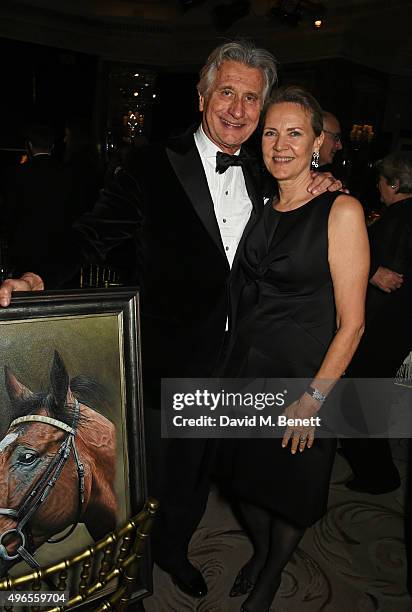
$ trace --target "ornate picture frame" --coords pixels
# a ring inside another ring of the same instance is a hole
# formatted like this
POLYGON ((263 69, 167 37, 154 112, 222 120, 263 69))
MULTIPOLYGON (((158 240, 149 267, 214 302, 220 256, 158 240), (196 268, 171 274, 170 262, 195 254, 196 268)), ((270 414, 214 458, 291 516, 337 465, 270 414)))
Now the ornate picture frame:
MULTIPOLYGON (((84 290, 17 293, 8 308, 0 310, 0 377, 0 397, 2 408, 0 415, 0 452, 3 456, 0 468, 0 489, 3 493, 0 503, 0 544, 7 546, 0 562, 2 574, 22 575, 34 570, 30 557, 42 567, 74 555, 123 525, 142 508, 147 497, 146 466, 141 370, 139 312, 139 298, 136 288, 109 288, 84 290), (19 544, 29 553, 10 560, 16 555, 19 544), (19 540, 13 550, 12 538, 19 540), (3 531, 10 531, 9 535, 2 538, 3 531), (46 497, 38 504, 38 497, 46 497)), ((140 600, 152 592, 150 555, 146 549, 132 600, 140 600)), ((105 588, 104 596, 115 590, 117 581, 105 588)))

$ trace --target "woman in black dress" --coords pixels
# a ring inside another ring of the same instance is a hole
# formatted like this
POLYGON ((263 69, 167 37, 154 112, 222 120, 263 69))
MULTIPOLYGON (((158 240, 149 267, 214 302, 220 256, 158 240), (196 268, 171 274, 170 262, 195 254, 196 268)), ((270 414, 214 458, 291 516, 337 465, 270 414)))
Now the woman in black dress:
MULTIPOLYGON (((380 219, 370 226, 369 233, 371 248, 371 268, 366 304, 366 331, 349 371, 349 376, 356 378, 394 378, 399 367, 412 349, 412 161, 404 154, 389 154, 375 165, 379 175, 378 186, 382 201, 386 208, 380 219), (394 289, 389 289, 385 282, 389 274, 394 289)), ((393 491, 400 486, 400 476, 393 459, 388 439, 382 438, 366 439, 354 438, 341 439, 342 449, 352 468, 355 477, 346 483, 348 489, 376 494, 393 491)), ((389 387, 380 396, 379 406, 373 405, 374 415, 380 414, 385 427, 388 408, 393 400, 393 390, 389 387)))
MULTIPOLYGON (((362 207, 353 197, 337 192, 314 196, 306 191, 311 179, 311 159, 316 162, 323 138, 321 108, 310 94, 296 87, 278 89, 268 105, 263 125, 262 147, 265 166, 278 183, 279 195, 265 206, 264 214, 246 237, 238 267, 234 271, 231 290, 231 300, 234 307, 232 332, 224 372, 226 377, 265 377, 308 378, 313 382, 300 397, 286 408, 285 413, 289 418, 307 418, 315 415, 336 381, 342 376, 357 347, 363 331, 365 295, 369 268, 369 248, 362 207)), ((283 439, 245 439, 234 442, 229 480, 231 493, 239 503, 239 509, 254 548, 254 554, 237 576, 230 595, 249 594, 241 609, 245 612, 267 612, 281 580, 281 573, 299 542, 306 527, 318 520, 326 510, 328 489, 335 448, 334 440, 315 439, 314 428, 295 427, 286 429, 283 439)))

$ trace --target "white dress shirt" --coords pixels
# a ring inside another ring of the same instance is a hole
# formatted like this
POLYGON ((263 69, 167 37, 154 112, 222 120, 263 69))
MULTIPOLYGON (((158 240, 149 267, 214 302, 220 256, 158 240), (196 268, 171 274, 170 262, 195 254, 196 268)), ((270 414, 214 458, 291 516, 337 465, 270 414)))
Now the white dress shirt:
MULTIPOLYGON (((221 150, 206 136, 201 124, 194 135, 196 146, 199 152, 205 172, 209 189, 214 206, 214 210, 226 255, 231 267, 240 240, 252 210, 252 204, 248 195, 241 166, 231 166, 222 174, 216 173, 216 153, 221 150)), ((239 155, 239 151, 234 154, 239 155)))

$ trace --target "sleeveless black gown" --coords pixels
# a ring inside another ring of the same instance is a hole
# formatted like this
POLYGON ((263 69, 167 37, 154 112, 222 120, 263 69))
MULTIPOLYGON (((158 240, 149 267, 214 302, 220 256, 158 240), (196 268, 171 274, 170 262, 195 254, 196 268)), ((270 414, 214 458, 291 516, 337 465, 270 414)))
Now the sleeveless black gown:
MULTIPOLYGON (((339 193, 326 192, 297 209, 285 212, 275 211, 270 203, 266 205, 263 215, 245 239, 238 266, 234 271, 231 287, 231 298, 234 325, 223 370, 226 377, 263 377, 312 378, 319 369, 336 329, 333 287, 328 262, 328 220, 331 207, 339 193)), ((277 513, 301 527, 310 526, 326 512, 329 483, 335 449, 335 439, 316 439, 313 447, 295 455, 290 453, 290 443, 284 450, 281 446, 281 439, 260 438, 225 441, 227 452, 225 459, 225 484, 234 496, 277 513)))

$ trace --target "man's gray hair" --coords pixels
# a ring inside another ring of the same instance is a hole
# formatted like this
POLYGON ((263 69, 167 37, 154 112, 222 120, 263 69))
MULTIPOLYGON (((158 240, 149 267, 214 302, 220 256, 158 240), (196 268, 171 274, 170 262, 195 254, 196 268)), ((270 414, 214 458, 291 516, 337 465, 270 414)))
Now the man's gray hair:
POLYGON ((262 71, 264 78, 263 103, 264 103, 277 80, 277 63, 275 57, 268 51, 262 48, 258 48, 251 41, 232 41, 215 48, 209 56, 205 65, 200 72, 200 79, 197 86, 199 94, 206 98, 210 88, 214 81, 218 70, 224 61, 233 61, 241 63, 251 68, 256 68, 262 71))

